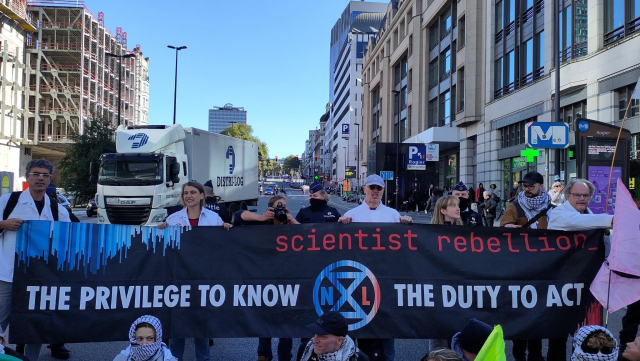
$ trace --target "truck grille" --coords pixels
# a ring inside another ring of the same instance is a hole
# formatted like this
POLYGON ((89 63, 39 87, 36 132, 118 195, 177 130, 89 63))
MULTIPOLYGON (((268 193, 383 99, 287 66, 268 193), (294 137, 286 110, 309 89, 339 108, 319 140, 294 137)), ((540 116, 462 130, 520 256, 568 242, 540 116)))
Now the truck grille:
POLYGON ((140 207, 136 207, 129 206, 125 207, 107 207, 106 210, 109 221, 112 224, 135 225, 142 225, 148 221, 151 210, 151 206, 140 207))

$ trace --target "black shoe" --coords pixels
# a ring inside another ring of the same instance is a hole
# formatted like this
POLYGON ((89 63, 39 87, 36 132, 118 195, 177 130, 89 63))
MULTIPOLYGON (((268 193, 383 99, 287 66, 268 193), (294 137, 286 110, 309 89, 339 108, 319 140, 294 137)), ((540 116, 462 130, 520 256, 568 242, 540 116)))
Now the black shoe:
POLYGON ((68 350, 65 346, 64 348, 64 344, 52 344, 47 347, 51 349, 51 357, 58 359, 65 360, 69 359, 70 357, 70 350, 68 350))
POLYGON ((209 347, 212 347, 214 344, 214 339, 209 339, 209 347))
POLYGON ((19 353, 19 354, 24 355, 24 353, 25 345, 23 344, 16 344, 15 350, 19 353))

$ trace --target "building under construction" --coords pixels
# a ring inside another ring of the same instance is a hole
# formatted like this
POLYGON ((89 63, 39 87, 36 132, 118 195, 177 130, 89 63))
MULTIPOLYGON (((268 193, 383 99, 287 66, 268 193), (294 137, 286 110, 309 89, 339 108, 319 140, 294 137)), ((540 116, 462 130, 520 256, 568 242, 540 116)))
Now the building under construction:
POLYGON ((99 12, 97 17, 81 2, 56 0, 47 1, 42 0, 29 2, 28 10, 37 24, 37 31, 27 37, 26 43, 28 74, 27 87, 31 90, 28 105, 29 115, 26 132, 29 140, 40 142, 65 142, 74 131, 82 132, 83 120, 98 117, 111 120, 113 124, 118 124, 118 82, 121 81, 121 123, 129 123, 133 122, 135 73, 134 58, 123 59, 105 54, 126 55, 130 52, 126 48, 127 35, 119 27, 115 36, 104 25, 104 14, 99 12))
POLYGON ((9 73, 0 85, 1 91, 0 138, 10 138, 14 148, 20 148, 19 160, 12 156, 7 158, 20 165, 0 166, 0 170, 7 169, 14 172, 19 167, 21 174, 27 162, 33 158, 45 158, 57 164, 71 142, 71 134, 82 133, 85 120, 100 118, 109 120, 115 128, 120 124, 133 124, 138 122, 136 108, 136 85, 141 86, 136 80, 136 70, 146 78, 146 92, 145 105, 148 105, 148 57, 142 71, 136 68, 136 59, 143 59, 138 45, 133 51, 127 50, 127 33, 118 28, 115 34, 104 26, 104 13, 93 14, 82 1, 70 0, 0 0, 0 15, 4 20, 2 26, 12 23, 11 27, 22 34, 11 44, 5 41, 1 48, 3 71, 9 73), (118 119, 119 93, 120 97, 120 119, 118 119))

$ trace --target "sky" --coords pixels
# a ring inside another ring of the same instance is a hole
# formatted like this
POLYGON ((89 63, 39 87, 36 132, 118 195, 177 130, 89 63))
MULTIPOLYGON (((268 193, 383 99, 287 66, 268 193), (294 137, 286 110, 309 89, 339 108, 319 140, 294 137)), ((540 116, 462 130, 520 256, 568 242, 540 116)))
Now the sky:
POLYGON ((228 103, 245 108, 254 135, 267 144, 270 158, 302 154, 309 130, 315 129, 329 99, 329 50, 331 29, 348 4, 348 0, 281 0, 277 1, 251 0, 224 1, 220 0, 85 0, 85 4, 94 15, 104 11, 105 25, 115 34, 117 26, 127 33, 129 50, 140 44, 144 57, 149 57, 150 97, 149 124, 171 124, 173 120, 173 107, 175 64, 175 51, 166 46, 188 46, 179 52, 178 71, 177 111, 176 122, 186 126, 208 130, 208 110, 215 106, 223 106, 228 103))

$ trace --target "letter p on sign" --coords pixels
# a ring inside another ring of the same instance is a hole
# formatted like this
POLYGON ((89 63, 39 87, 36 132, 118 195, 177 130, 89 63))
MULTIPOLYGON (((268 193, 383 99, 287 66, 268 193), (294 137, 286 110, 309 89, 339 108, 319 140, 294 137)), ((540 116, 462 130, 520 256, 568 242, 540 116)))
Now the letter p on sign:
POLYGON ((411 146, 409 148, 409 158, 411 159, 413 155, 417 155, 418 153, 418 148, 419 147, 411 146))

